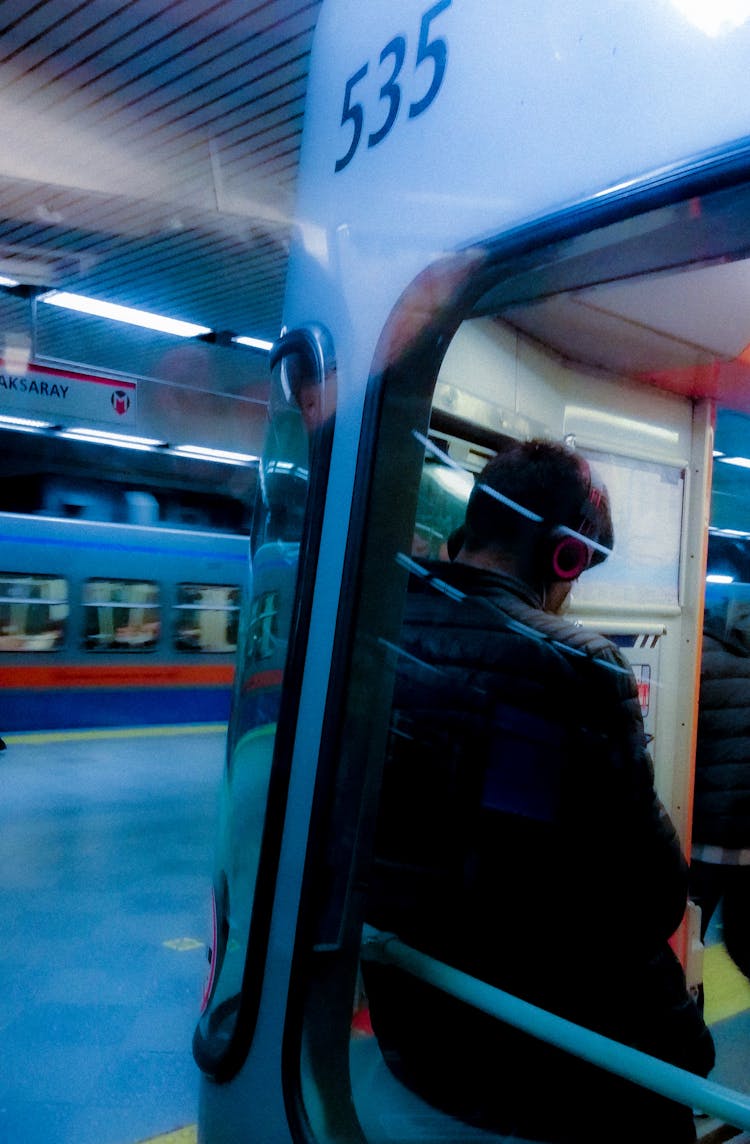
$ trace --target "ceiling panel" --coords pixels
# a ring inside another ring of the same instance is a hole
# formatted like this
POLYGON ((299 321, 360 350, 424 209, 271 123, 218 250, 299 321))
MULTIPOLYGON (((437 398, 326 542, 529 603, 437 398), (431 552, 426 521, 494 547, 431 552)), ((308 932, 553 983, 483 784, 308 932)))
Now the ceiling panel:
POLYGON ((213 4, 190 0, 94 0, 62 7, 58 0, 34 3, 6 0, 0 3, 0 109, 6 138, 0 168, 0 271, 37 285, 56 286, 198 322, 211 328, 273 339, 279 328, 311 39, 321 0, 222 0, 213 4))

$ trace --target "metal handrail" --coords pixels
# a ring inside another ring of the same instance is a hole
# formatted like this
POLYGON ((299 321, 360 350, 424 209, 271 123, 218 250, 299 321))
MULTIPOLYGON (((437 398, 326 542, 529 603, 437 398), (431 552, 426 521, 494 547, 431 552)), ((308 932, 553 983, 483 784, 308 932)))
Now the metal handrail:
POLYGON ((394 965, 471 1006, 582 1059, 691 1108, 700 1109, 735 1127, 750 1130, 750 1096, 697 1076, 692 1073, 564 1019, 418 951, 402 942, 398 937, 366 926, 363 938, 362 957, 366 959, 394 965))

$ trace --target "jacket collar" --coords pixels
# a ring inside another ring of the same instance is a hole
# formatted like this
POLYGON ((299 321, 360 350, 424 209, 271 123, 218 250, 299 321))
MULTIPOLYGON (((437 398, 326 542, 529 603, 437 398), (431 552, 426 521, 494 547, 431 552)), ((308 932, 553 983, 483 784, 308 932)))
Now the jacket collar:
POLYGON ((493 597, 510 594, 533 608, 543 610, 543 604, 540 595, 522 580, 508 574, 458 562, 430 561, 414 561, 426 570, 428 576, 422 580, 426 585, 430 579, 444 582, 469 596, 477 595, 493 597))

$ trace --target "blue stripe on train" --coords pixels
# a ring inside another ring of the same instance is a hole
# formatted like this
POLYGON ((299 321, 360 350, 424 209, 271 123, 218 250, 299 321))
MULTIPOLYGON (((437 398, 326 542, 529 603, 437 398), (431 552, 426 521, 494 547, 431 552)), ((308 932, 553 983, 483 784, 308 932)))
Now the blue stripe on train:
POLYGON ((231 691, 229 687, 179 688, 164 687, 157 689, 130 690, 116 689, 74 689, 39 691, 0 690, 0 736, 4 732, 96 727, 153 725, 175 723, 226 722, 229 717, 231 691))

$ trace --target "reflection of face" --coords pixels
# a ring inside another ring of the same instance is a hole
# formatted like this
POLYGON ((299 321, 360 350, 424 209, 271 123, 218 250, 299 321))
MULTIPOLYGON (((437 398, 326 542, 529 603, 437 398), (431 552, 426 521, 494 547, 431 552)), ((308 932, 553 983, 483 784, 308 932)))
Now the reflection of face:
POLYGON ((321 388, 316 385, 304 385, 298 390, 297 400, 305 427, 308 432, 319 426, 321 422, 321 388))

